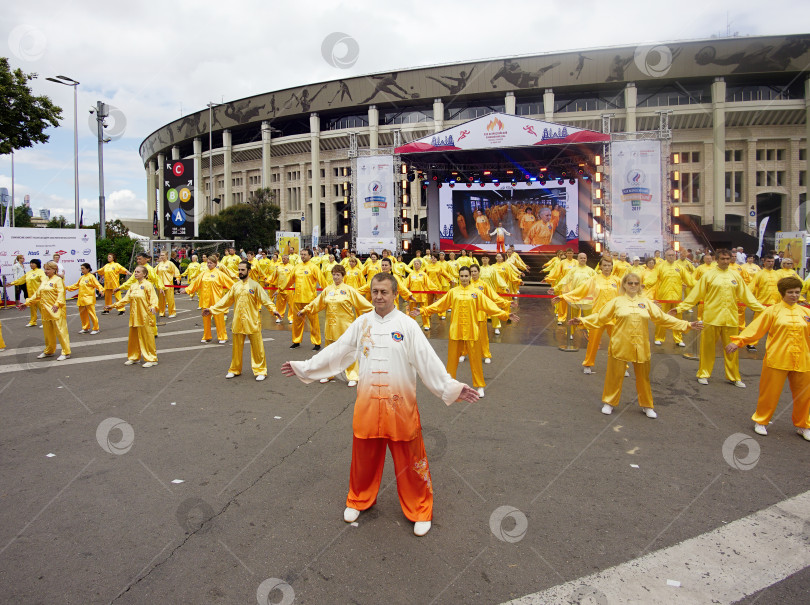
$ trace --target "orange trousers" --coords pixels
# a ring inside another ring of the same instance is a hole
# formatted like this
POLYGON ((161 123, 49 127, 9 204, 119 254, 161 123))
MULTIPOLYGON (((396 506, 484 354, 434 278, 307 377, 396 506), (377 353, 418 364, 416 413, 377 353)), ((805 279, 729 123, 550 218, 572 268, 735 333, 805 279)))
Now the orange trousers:
POLYGON ((432 520, 433 498, 432 483, 422 437, 421 430, 416 438, 410 441, 394 441, 384 438, 353 438, 349 493, 345 505, 358 510, 366 510, 376 503, 385 461, 386 447, 390 450, 394 463, 399 500, 404 515, 412 522, 432 520))
POLYGON ((810 428, 810 380, 810 372, 802 372, 782 370, 769 367, 763 363, 761 374, 757 407, 752 419, 755 423, 767 426, 773 416, 783 389, 785 380, 788 380, 793 397, 793 407, 792 420, 795 427, 802 428, 810 428))
POLYGON ((496 239, 496 253, 505 253, 505 240, 502 236, 498 236, 496 239))

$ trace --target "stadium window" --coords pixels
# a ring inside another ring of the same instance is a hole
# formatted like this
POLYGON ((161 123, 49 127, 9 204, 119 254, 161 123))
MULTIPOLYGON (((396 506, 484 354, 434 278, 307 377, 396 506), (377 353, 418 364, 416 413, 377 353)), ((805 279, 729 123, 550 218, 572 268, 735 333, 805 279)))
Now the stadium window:
POLYGON ((740 203, 742 200, 742 172, 738 171, 734 172, 725 172, 725 203, 740 203))
POLYGON ((756 175, 755 183, 757 187, 761 187, 764 186, 765 179, 765 175, 764 171, 758 171, 757 170, 756 175))
POLYGON ((776 171, 776 186, 780 187, 784 186, 785 178, 785 171, 776 171))
POLYGON ((801 187, 805 187, 806 185, 806 171, 799 171, 799 186, 801 187))
POLYGON ((756 161, 763 161, 764 159, 764 150, 760 149, 756 149, 756 161))
POLYGON ((774 159, 774 149, 767 149, 766 152, 766 161, 773 161, 774 159))
POLYGON ((783 149, 777 149, 776 152, 776 160, 779 161, 784 161, 785 150, 783 149))
POLYGON ((806 149, 799 149, 799 160, 802 161, 806 161, 806 149))

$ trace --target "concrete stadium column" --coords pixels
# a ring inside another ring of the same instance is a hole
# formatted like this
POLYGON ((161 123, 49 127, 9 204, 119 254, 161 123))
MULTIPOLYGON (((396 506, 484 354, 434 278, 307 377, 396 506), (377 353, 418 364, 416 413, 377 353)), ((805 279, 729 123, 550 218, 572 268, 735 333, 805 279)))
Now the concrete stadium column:
POLYGON ((147 219, 151 221, 153 219, 156 208, 156 182, 155 178, 156 174, 156 164, 155 160, 149 160, 146 167, 146 184, 147 190, 146 194, 147 208, 147 219))
POLYGON ((370 149, 378 149, 379 124, 379 111, 375 105, 370 105, 368 111, 369 135, 369 145, 370 149))
POLYGON ((516 111, 516 101, 514 93, 510 91, 505 94, 505 114, 515 115, 516 111))
POLYGON ((262 187, 266 188, 270 186, 271 165, 271 158, 272 130, 269 121, 263 121, 261 125, 262 143, 262 187))
MULTIPOLYGON (((757 139, 748 139, 746 142, 745 171, 743 177, 744 181, 744 195, 743 199, 746 203, 746 213, 753 206, 755 212, 757 211, 756 204, 756 155, 757 139)), ((758 237, 758 227, 760 218, 757 215, 755 228, 748 229, 749 233, 758 237)), ((745 219, 745 223, 747 227, 748 219, 745 219)))
MULTIPOLYGON (((804 148, 805 150, 805 164, 799 168, 805 170, 805 191, 810 193, 810 184, 808 184, 810 177, 810 77, 805 82, 805 100, 806 122, 806 131, 804 148)), ((810 224, 810 203, 806 203, 805 209, 806 224, 810 224)), ((806 199, 810 196, 806 196, 806 199)))
POLYGON ((793 157, 798 158, 801 145, 800 138, 796 137, 789 137, 786 153, 788 160, 786 163, 787 168, 786 181, 786 186, 788 193, 783 199, 783 205, 786 207, 782 217, 788 217, 788 221, 783 218, 782 225, 783 230, 804 230, 803 219, 800 215, 801 208, 799 201, 799 171, 802 168, 796 168, 797 164, 793 162, 793 157), (785 228, 786 223, 790 225, 788 229, 785 228))
POLYGON ((631 82, 627 84, 624 91, 625 111, 626 113, 625 132, 637 132, 636 119, 637 91, 635 84, 631 82))
POLYGON ((206 207, 205 194, 203 186, 202 155, 202 143, 201 138, 197 137, 193 139, 193 165, 195 185, 194 192, 196 210, 195 215, 195 220, 199 223, 205 213, 206 207))
POLYGON ((555 97, 553 89, 549 88, 545 89, 543 97, 543 107, 545 120, 549 121, 553 120, 554 110, 554 103, 555 97))
POLYGON ((325 223, 322 227, 323 234, 336 232, 335 207, 333 196, 332 187, 331 162, 328 160, 323 160, 323 166, 325 177, 321 184, 325 187, 326 195, 323 200, 325 207, 325 223))
POLYGON ((180 150, 178 146, 173 146, 171 149, 171 153, 172 159, 173 161, 181 159, 180 156, 180 150))
POLYGON ((438 132, 443 129, 444 115, 444 104, 441 98, 435 98, 433 105, 434 127, 434 132, 438 132))
POLYGON ((725 230, 725 203, 724 196, 725 174, 725 106, 726 84, 722 77, 717 77, 712 85, 713 129, 713 160, 712 169, 713 177, 712 198, 713 210, 713 229, 720 231, 725 230))
POLYGON ((312 176, 311 180, 312 196, 312 219, 310 229, 310 234, 316 225, 319 227, 320 235, 324 235, 320 225, 321 190, 320 163, 320 119, 317 113, 310 114, 311 144, 311 164, 312 176))
POLYGON ((164 237, 164 219, 163 215, 164 209, 164 204, 166 188, 165 175, 165 166, 166 162, 164 153, 159 153, 157 159, 157 196, 156 207, 158 214, 158 230, 160 238, 164 237))
POLYGON ((280 231, 288 230, 288 221, 293 218, 291 210, 291 198, 288 192, 289 185, 287 177, 288 166, 281 164, 279 166, 279 198, 277 202, 280 208, 280 231))
POLYGON ((305 216, 305 220, 301 226, 301 235, 311 235, 312 215, 312 208, 310 202, 310 198, 307 193, 310 181, 307 174, 308 166, 305 162, 298 163, 298 171, 300 175, 294 192, 296 203, 300 210, 301 215, 305 216))
POLYGON ((233 205, 232 196, 232 132, 227 129, 223 131, 223 156, 224 184, 222 201, 220 207, 224 209, 233 205))

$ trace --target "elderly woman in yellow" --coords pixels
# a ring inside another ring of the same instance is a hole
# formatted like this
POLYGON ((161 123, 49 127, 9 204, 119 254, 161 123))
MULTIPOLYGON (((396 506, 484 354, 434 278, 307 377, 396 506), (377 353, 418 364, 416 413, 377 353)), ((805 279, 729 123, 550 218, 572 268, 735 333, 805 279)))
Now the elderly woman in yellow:
MULTIPOLYGON (((331 269, 332 283, 326 286, 313 301, 309 303, 298 313, 302 315, 310 313, 318 313, 325 308, 326 312, 325 321, 325 345, 329 345, 337 340, 357 317, 373 309, 373 305, 366 300, 357 290, 343 282, 347 270, 341 265, 337 264, 331 269)), ((357 360, 345 370, 349 387, 356 387, 359 375, 359 366, 357 360)), ((320 383, 326 383, 334 379, 334 377, 320 379, 320 383)))
MULTIPOLYGON (((424 270, 428 277, 428 285, 427 290, 432 291, 428 296, 429 303, 432 303, 442 297, 447 292, 449 283, 452 279, 452 276, 447 269, 444 262, 440 262, 438 254, 432 253, 426 257, 426 264, 424 270)), ((440 319, 445 320, 447 312, 443 311, 440 314, 440 319)))
POLYGON ((57 263, 53 261, 45 262, 44 270, 46 279, 29 299, 23 305, 30 306, 38 303, 43 324, 45 343, 45 349, 37 358, 46 358, 55 354, 57 339, 61 347, 61 354, 56 360, 61 361, 70 358, 71 353, 66 318, 66 309, 65 288, 63 279, 57 275, 58 267, 57 263))
POLYGON ((740 346, 755 343, 767 334, 766 354, 763 360, 757 407, 752 419, 755 423, 754 430, 757 434, 767 435, 767 426, 774 415, 786 378, 789 382, 793 397, 793 407, 792 422, 803 439, 810 440, 810 310, 797 304, 801 295, 802 283, 799 278, 789 276, 779 280, 777 284, 782 300, 763 311, 738 335, 730 337, 731 342, 725 348, 732 355, 740 346))
POLYGON ((91 272, 91 266, 87 263, 82 263, 80 267, 82 275, 78 281, 74 284, 65 288, 68 292, 78 290, 77 304, 81 320, 82 328, 79 333, 89 333, 94 335, 99 332, 99 324, 95 309, 95 291, 103 292, 104 288, 91 272))
MULTIPOLYGON (((39 289, 40 285, 46 282, 48 278, 41 267, 41 259, 32 259, 29 264, 30 270, 18 279, 8 285, 21 286, 25 284, 27 295, 30 296, 39 289)), ((30 305, 30 320, 26 327, 36 327, 37 323, 37 305, 30 305)))
POLYGON ((663 313, 659 307, 641 294, 641 279, 635 272, 629 272, 622 278, 620 294, 611 300, 598 312, 582 318, 573 318, 568 321, 574 325, 581 324, 591 329, 597 329, 613 322, 614 326, 608 350, 608 360, 602 399, 603 403, 602 414, 610 414, 620 401, 623 380, 627 363, 633 363, 639 404, 648 418, 656 418, 649 378, 650 368, 650 343, 648 322, 685 331, 690 328, 700 330, 703 326, 702 322, 687 322, 663 313))
MULTIPOLYGON (((421 258, 414 258, 412 271, 403 282, 405 286, 412 294, 412 301, 409 305, 409 312, 412 316, 414 309, 428 304, 429 296, 426 292, 429 288, 429 278, 422 266, 422 262, 421 258)), ((430 321, 429 317, 422 317, 424 331, 430 330, 430 321)))
MULTIPOLYGON (((470 284, 496 303, 502 310, 509 311, 511 307, 511 301, 502 297, 486 282, 480 279, 481 271, 479 265, 472 265, 469 267, 471 276, 470 284)), ((480 311, 477 318, 479 329, 479 340, 481 352, 483 356, 485 364, 490 364, 492 356, 490 351, 487 324, 487 315, 484 311, 480 311)), ((473 353, 465 347, 464 353, 460 356, 459 361, 464 362, 465 356, 473 353)))
POLYGON ((184 276, 187 280, 187 283, 190 284, 195 280, 197 276, 205 265, 201 265, 198 261, 198 255, 192 255, 191 260, 186 269, 181 275, 181 280, 184 276))
MULTIPOLYGON (((591 305, 592 313, 597 314, 609 302, 617 296, 621 280, 613 274, 613 261, 609 258, 603 258, 599 263, 600 272, 581 284, 575 289, 556 298, 552 302, 556 303, 560 297, 571 305, 591 305)), ((589 329, 588 336, 588 345, 585 358, 582 364, 584 374, 593 374, 592 370, 604 331, 607 330, 609 337, 613 332, 613 323, 609 323, 603 326, 593 329, 589 329)))
MULTIPOLYGON (((213 254, 208 257, 206 269, 200 273, 195 280, 185 291, 190 296, 199 291, 199 301, 198 308, 205 309, 212 307, 234 283, 227 273, 226 269, 218 266, 218 257, 213 254)), ((224 345, 227 341, 227 333, 223 314, 215 314, 214 319, 218 342, 224 345)), ((201 342, 206 343, 212 341, 211 324, 211 315, 203 314, 204 333, 201 342)))
POLYGON ((145 266, 140 265, 135 268, 133 276, 136 280, 127 291, 126 296, 112 305, 106 306, 106 311, 115 308, 120 309, 128 303, 130 307, 129 330, 126 365, 135 365, 142 357, 144 361, 142 367, 147 368, 157 365, 157 357, 154 334, 151 328, 150 319, 158 310, 158 298, 154 286, 148 279, 148 271, 145 266))
MULTIPOLYGON (((504 272, 494 265, 490 264, 490 258, 487 256, 482 256, 481 260, 480 275, 480 279, 491 287, 498 295, 506 298, 509 291, 509 286, 504 277, 504 272)), ((494 316, 491 321, 496 335, 500 334, 501 321, 494 316)), ((511 301, 511 297, 507 298, 511 301)))
MULTIPOLYGON (((121 294, 115 291, 119 286, 119 275, 124 274, 128 276, 132 274, 124 267, 116 262, 116 258, 115 254, 111 253, 107 255, 107 264, 95 271, 95 273, 104 280, 104 287, 105 305, 111 305, 114 293, 117 301, 121 299, 121 294)), ((103 311, 102 314, 108 314, 108 311, 103 311)))
POLYGON ((366 282, 363 272, 363 268, 360 266, 356 257, 352 256, 347 259, 347 263, 343 266, 346 268, 346 274, 343 281, 348 285, 356 289, 362 287, 366 282))
POLYGON ((328 260, 321 262, 320 268, 323 275, 328 285, 332 283, 332 268, 337 265, 334 255, 330 254, 328 257, 328 260))
POLYGON ((466 348, 469 352, 469 356, 474 388, 478 390, 479 397, 484 397, 485 380, 483 375, 481 343, 479 337, 479 323, 478 318, 481 313, 490 316, 518 321, 518 317, 501 308, 491 299, 485 295, 477 288, 470 285, 471 273, 469 267, 464 267, 459 270, 460 285, 453 288, 438 301, 426 307, 421 308, 422 317, 428 317, 432 314, 452 309, 452 314, 449 332, 447 370, 452 378, 456 374, 460 357, 466 348))

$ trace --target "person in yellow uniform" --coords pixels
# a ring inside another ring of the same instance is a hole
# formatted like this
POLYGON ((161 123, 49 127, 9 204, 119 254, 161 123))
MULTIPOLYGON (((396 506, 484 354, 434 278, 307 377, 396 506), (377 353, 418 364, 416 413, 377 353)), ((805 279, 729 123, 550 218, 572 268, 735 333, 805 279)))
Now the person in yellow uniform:
MULTIPOLYGON (((130 277, 131 273, 124 267, 116 262, 116 258, 115 254, 111 253, 107 255, 107 264, 95 271, 95 273, 104 280, 104 302, 105 306, 112 305, 114 291, 116 300, 121 300, 121 294, 115 291, 119 286, 120 280, 119 275, 124 274, 130 277)), ((110 311, 102 311, 102 314, 108 314, 110 311)), ((123 314, 122 310, 119 314, 123 314)))
POLYGON ((260 282, 250 277, 252 266, 248 261, 244 260, 238 264, 238 281, 217 301, 211 307, 202 309, 203 316, 208 318, 212 315, 222 317, 229 307, 233 305, 234 315, 231 327, 232 335, 232 359, 225 378, 229 379, 242 374, 243 354, 245 336, 249 339, 251 354, 251 365, 256 381, 264 381, 267 375, 267 367, 262 335, 261 311, 262 305, 278 318, 281 316, 260 282))
POLYGON ((702 322, 689 322, 664 314, 656 304, 641 294, 641 278, 632 271, 624 276, 618 296, 609 301, 599 312, 580 318, 575 317, 568 320, 575 325, 583 325, 590 329, 597 329, 615 323, 608 350, 608 360, 602 397, 602 414, 610 414, 620 401, 623 381, 628 363, 633 363, 639 404, 647 417, 656 419, 649 377, 650 371, 650 349, 648 321, 683 331, 690 329, 701 330, 702 322))
POLYGON ((792 276, 801 279, 797 272, 795 271, 794 266, 794 260, 790 257, 786 257, 782 259, 782 260, 780 269, 776 270, 776 273, 779 278, 780 279, 784 277, 792 276))
MULTIPOLYGON (((441 298, 448 289, 442 284, 451 282, 452 278, 443 263, 439 263, 439 256, 436 252, 426 255, 426 265, 422 268, 428 277, 428 284, 427 290, 431 292, 428 296, 429 305, 441 298)), ((446 320, 446 312, 442 311, 440 315, 441 320, 446 320)))
MULTIPOLYGON (((198 300, 198 308, 202 310, 212 308, 225 293, 233 286, 233 282, 224 268, 218 266, 218 258, 216 254, 208 256, 206 269, 199 274, 193 283, 186 288, 186 293, 190 296, 199 291, 198 300)), ((216 314, 214 318, 218 342, 224 345, 227 341, 227 332, 223 314, 216 314)), ((201 342, 206 343, 212 341, 211 322, 211 316, 202 312, 204 332, 201 342)))
POLYGON ((37 358, 46 358, 55 354, 57 339, 61 347, 61 353, 57 360, 62 361, 71 357, 71 353, 66 316, 66 302, 64 280, 57 275, 58 265, 55 261, 47 261, 44 266, 45 279, 36 290, 28 290, 35 293, 22 304, 26 306, 39 305, 40 313, 42 318, 45 343, 45 349, 37 358))
MULTIPOLYGON (((693 281, 696 283, 710 270, 716 267, 717 265, 712 251, 707 249, 702 257, 701 262, 695 269, 693 276, 693 281)), ((704 305, 703 302, 699 302, 698 305, 697 319, 702 321, 704 305)))
MULTIPOLYGON (((408 314, 413 315, 414 309, 429 304, 429 296, 426 292, 429 288, 429 277, 422 267, 422 261, 420 257, 413 259, 413 267, 408 277, 404 280, 403 285, 411 294, 412 303, 409 303, 408 314)), ((422 316, 423 328, 427 332, 430 328, 430 318, 422 316)))
POLYGON ((199 274, 203 267, 198 261, 198 257, 196 254, 191 256, 191 262, 187 266, 185 271, 181 274, 181 278, 185 277, 189 284, 195 280, 198 274, 199 274))
POLYGON ((783 389, 785 380, 788 380, 793 398, 793 408, 792 421, 798 432, 804 439, 810 441, 810 310, 798 304, 802 288, 801 280, 790 276, 779 280, 777 286, 782 300, 768 308, 749 324, 738 336, 734 336, 726 347, 727 352, 733 353, 742 345, 756 342, 767 335, 766 354, 763 360, 756 411, 752 417, 755 433, 767 436, 767 427, 773 417, 783 389))
POLYGON ((459 267, 463 266, 467 266, 469 267, 473 265, 479 265, 478 261, 472 254, 468 255, 466 249, 461 249, 460 254, 457 260, 458 260, 459 267))
MULTIPOLYGON (((164 287, 162 281, 158 277, 156 271, 148 263, 150 256, 142 251, 136 255, 136 262, 137 266, 143 266, 147 272, 147 279, 154 287, 156 292, 160 292, 164 287)), ((116 293, 122 290, 126 290, 137 282, 134 274, 113 292, 116 293)), ((149 321, 152 328, 153 333, 157 338, 157 317, 153 315, 149 321)))
MULTIPOLYGON (((741 302, 757 313, 765 309, 756 299, 737 273, 729 269, 731 254, 728 250, 722 249, 717 251, 717 266, 702 277, 683 302, 669 313, 682 312, 691 308, 700 300, 704 301, 704 322, 707 328, 701 336, 697 381, 703 385, 707 385, 715 362, 715 343, 718 336, 722 339, 724 347, 728 345, 732 336, 738 336, 739 327, 737 303, 741 302)), ((737 387, 746 388, 740 377, 738 356, 724 351, 724 366, 726 379, 737 387)))
POLYGON ((370 283, 373 276, 381 271, 381 268, 379 256, 376 252, 372 251, 364 264, 363 271, 364 269, 364 276, 367 282, 370 283))
POLYGON ((163 286, 163 289, 158 293, 159 299, 159 314, 162 318, 164 314, 171 318, 176 317, 176 311, 174 293, 174 279, 180 279, 180 273, 175 264, 168 259, 166 252, 161 252, 159 256, 159 260, 155 268, 158 278, 163 286))
POLYGON ((135 268, 132 276, 135 281, 128 289, 124 298, 111 305, 105 306, 106 311, 115 308, 120 309, 129 304, 130 310, 127 355, 126 365, 134 365, 142 358, 144 362, 142 368, 154 367, 158 362, 154 334, 151 328, 151 322, 158 310, 158 298, 155 287, 148 277, 148 270, 146 265, 140 265, 135 268))
POLYGON ((510 245, 507 249, 506 258, 506 262, 510 263, 520 272, 526 273, 531 272, 529 268, 525 263, 517 251, 516 252, 515 246, 510 244, 510 245))
MULTIPOLYGON (((406 304, 414 300, 414 296, 406 286, 404 280, 394 274, 396 280, 398 285, 398 297, 401 297, 406 304)), ((390 258, 383 258, 380 262, 381 269, 380 273, 384 273, 393 274, 393 266, 390 258)), ((359 293, 367 298, 371 295, 370 281, 367 284, 357 289, 359 293)))
POLYGON ((309 322, 310 338, 314 350, 319 350, 321 346, 321 335, 318 315, 314 313, 299 314, 306 306, 316 298, 318 286, 324 287, 327 282, 315 264, 311 262, 311 252, 307 247, 300 250, 301 263, 296 265, 293 273, 294 285, 292 343, 290 348, 298 348, 302 342, 305 322, 309 322))
POLYGON ((322 274, 326 280, 326 284, 328 285, 332 283, 332 268, 338 264, 335 259, 333 254, 328 256, 328 260, 322 261, 320 265, 320 269, 322 274))
MULTIPOLYGON (((592 314, 598 314, 604 306, 618 295, 621 280, 613 274, 613 261, 609 258, 603 258, 599 263, 600 272, 569 292, 561 295, 568 304, 581 305, 590 305, 592 314)), ((613 331, 613 323, 609 323, 603 326, 588 331, 588 344, 585 358, 582 364, 584 374, 592 374, 596 357, 604 331, 608 331, 609 339, 613 331)))
MULTIPOLYGON (((684 269, 682 265, 676 262, 676 252, 669 248, 665 253, 665 260, 656 266, 644 279, 643 285, 647 290, 652 289, 655 293, 655 298, 663 302, 658 303, 662 310, 667 313, 683 300, 683 290, 684 286, 692 288, 694 284, 691 273, 684 269)), ((655 345, 661 346, 666 337, 666 328, 660 324, 656 326, 655 337, 655 345)), ((673 339, 677 346, 685 347, 681 333, 673 330, 673 339)))
MULTIPOLYGON (((470 283, 473 288, 477 289, 497 304, 502 310, 509 311, 511 308, 512 302, 508 299, 501 297, 492 287, 489 283, 481 279, 481 268, 477 265, 470 265, 470 283)), ((479 311, 477 319, 479 330, 479 339, 481 353, 485 364, 490 364, 492 359, 492 355, 490 350, 487 323, 487 315, 485 311, 479 311)), ((459 360, 463 362, 467 356, 473 354, 465 345, 465 349, 459 360)))
POLYGON ((548 280, 554 272, 557 266, 565 257, 565 251, 561 250, 558 250, 555 256, 550 259, 543 265, 541 269, 541 273, 547 273, 546 280, 553 285, 553 282, 548 280))
POLYGON ((343 265, 346 269, 346 274, 344 280, 346 284, 356 289, 358 289, 363 286, 366 282, 362 269, 356 256, 352 256, 346 258, 347 264, 343 265))
POLYGON ((400 253, 396 258, 396 261, 393 263, 393 267, 392 271, 394 275, 398 277, 402 280, 406 279, 411 270, 408 265, 404 262, 403 257, 400 253))
POLYGON ((424 266, 425 260, 422 256, 422 251, 418 249, 416 249, 414 254, 415 254, 414 258, 408 263, 409 268, 413 269, 414 264, 416 260, 419 260, 422 265, 422 266, 424 270, 424 266))
MULTIPOLYGON (((267 281, 266 284, 275 289, 276 296, 275 303, 279 312, 283 317, 286 313, 289 325, 293 323, 293 305, 294 293, 293 289, 294 281, 294 274, 295 266, 290 262, 288 254, 282 255, 282 262, 276 266, 272 279, 267 281)), ((281 319, 276 318, 276 323, 281 323, 281 319)))
MULTIPOLYGON (((564 279, 568 272, 579 266, 578 258, 574 258, 574 254, 573 249, 569 248, 564 251, 564 257, 561 261, 557 263, 553 271, 549 273, 547 280, 554 288, 564 279)), ((556 305, 557 325, 562 325, 567 315, 567 304, 563 299, 556 305)))
MULTIPOLYGON (((480 273, 480 280, 489 285, 494 292, 500 297, 505 298, 510 301, 510 306, 514 297, 509 296, 509 286, 504 277, 504 272, 494 265, 490 264, 490 258, 484 255, 481 260, 480 273)), ((496 335, 500 335, 501 321, 497 318, 491 318, 492 326, 496 335)))
MULTIPOLYGON (((266 275, 258 259, 253 251, 246 251, 246 260, 250 266, 250 271, 249 278, 261 284, 263 284, 266 278, 266 275)), ((238 265, 237 267, 237 278, 238 276, 238 265)), ((245 262, 243 260, 239 262, 245 262)))
MULTIPOLYGON (((20 286, 25 285, 27 293, 31 295, 38 290, 40 286, 48 280, 46 273, 41 269, 41 259, 31 259, 29 264, 30 270, 26 272, 23 276, 8 285, 20 286)), ((38 305, 30 305, 30 320, 26 327, 37 327, 37 313, 38 305)))
POLYGON ((458 283, 458 271, 461 265, 459 263, 454 252, 449 252, 449 258, 445 261, 445 265, 451 275, 453 279, 451 280, 455 283, 458 283))
POLYGON ((236 248, 232 247, 228 249, 228 254, 223 257, 220 262, 227 268, 230 277, 234 279, 238 272, 238 265, 242 259, 236 252, 236 248))
POLYGON ((435 313, 452 309, 448 345, 447 371, 452 378, 456 374, 460 357, 466 349, 469 353, 473 382, 473 388, 477 389, 479 397, 484 397, 484 388, 486 384, 483 376, 481 343, 479 339, 479 313, 482 312, 489 316, 518 321, 518 316, 500 308, 494 301, 483 294, 481 290, 470 285, 471 275, 470 268, 462 267, 459 275, 460 285, 453 288, 439 300, 432 304, 421 308, 421 315, 426 318, 435 313))
MULTIPOLYGON (((778 291, 777 284, 780 278, 777 271, 773 269, 775 261, 773 255, 768 254, 763 259, 763 267, 753 275, 747 283, 753 295, 763 306, 768 307, 779 302, 782 298, 778 291)), ((756 343, 748 343, 745 347, 750 351, 756 351, 756 343)), ((754 313, 754 320, 758 317, 759 313, 754 313)))
MULTIPOLYGON (((374 308, 356 289, 348 285, 343 281, 347 270, 342 265, 336 264, 332 269, 332 283, 326 286, 315 299, 304 307, 298 314, 312 314, 317 315, 321 310, 326 309, 325 324, 325 343, 327 347, 339 338, 356 318, 374 308)), ((356 361, 345 370, 349 388, 357 386, 359 365, 356 361)), ((334 376, 319 379, 322 384, 334 380, 334 376)))
POLYGON ((0 320, 0 351, 4 351, 6 347, 2 334, 2 323, 0 320))
POLYGON ((77 304, 81 321, 82 328, 78 333, 89 333, 93 335, 99 333, 99 324, 95 309, 96 296, 95 295, 96 290, 103 292, 104 288, 98 281, 92 273, 91 266, 87 263, 81 263, 80 270, 82 275, 76 283, 70 286, 66 286, 66 291, 78 291, 77 304))
POLYGON ((654 253, 653 259, 656 265, 657 265, 664 261, 664 260, 661 255, 661 251, 659 250, 655 250, 654 253))
MULTIPOLYGON (((582 252, 577 255, 577 265, 567 271, 563 277, 554 286, 549 293, 557 294, 558 302, 558 326, 562 321, 559 313, 561 308, 565 314, 562 317, 564 320, 568 312, 568 304, 562 294, 573 291, 596 274, 595 270, 587 266, 587 257, 586 253, 582 252)), ((574 313, 579 314, 578 309, 574 313)))

